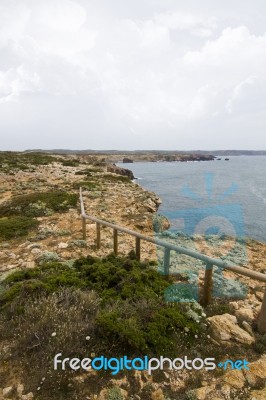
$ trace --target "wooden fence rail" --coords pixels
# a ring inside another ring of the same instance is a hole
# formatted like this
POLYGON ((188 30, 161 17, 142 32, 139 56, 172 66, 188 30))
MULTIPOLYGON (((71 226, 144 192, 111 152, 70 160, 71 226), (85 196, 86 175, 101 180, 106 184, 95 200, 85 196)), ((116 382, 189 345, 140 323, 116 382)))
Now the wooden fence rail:
MULTIPOLYGON (((141 240, 155 244, 164 248, 164 257, 163 259, 164 273, 168 275, 170 266, 170 254, 171 250, 176 252, 182 254, 192 257, 201 261, 205 264, 205 271, 203 293, 201 303, 205 306, 210 303, 212 295, 212 280, 213 266, 215 266, 262 282, 266 282, 266 274, 261 273, 218 259, 212 258, 201 253, 166 242, 154 237, 146 236, 140 233, 89 215, 85 214, 84 203, 82 193, 82 188, 80 188, 80 199, 83 237, 85 241, 87 237, 86 226, 86 221, 89 220, 96 223, 96 245, 97 249, 100 249, 101 243, 101 226, 109 227, 113 229, 113 243, 114 253, 118 255, 118 232, 123 232, 132 236, 135 237, 135 250, 137 259, 140 260, 141 256, 141 240)), ((257 322, 257 326, 260 333, 266 333, 266 289, 264 296, 260 313, 257 322)))

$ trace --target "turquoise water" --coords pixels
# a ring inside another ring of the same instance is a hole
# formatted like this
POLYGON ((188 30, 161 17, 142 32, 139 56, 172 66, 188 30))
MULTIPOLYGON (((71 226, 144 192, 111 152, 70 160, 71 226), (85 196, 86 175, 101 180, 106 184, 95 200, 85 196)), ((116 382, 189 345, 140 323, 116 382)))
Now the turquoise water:
POLYGON ((117 164, 120 166, 131 169, 136 177, 139 178, 136 182, 145 188, 157 193, 161 197, 162 203, 159 209, 159 213, 167 216, 171 222, 171 231, 180 232, 190 234, 216 234, 251 238, 265 242, 266 235, 266 156, 231 156, 229 161, 225 161, 223 156, 222 161, 196 162, 162 162, 154 163, 144 162, 129 164, 117 164))

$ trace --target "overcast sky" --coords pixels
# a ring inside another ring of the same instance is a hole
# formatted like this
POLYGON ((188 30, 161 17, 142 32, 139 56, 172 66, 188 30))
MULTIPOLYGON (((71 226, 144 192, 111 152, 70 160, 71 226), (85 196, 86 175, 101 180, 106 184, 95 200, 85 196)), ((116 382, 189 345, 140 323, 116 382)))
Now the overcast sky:
POLYGON ((0 150, 23 150, 29 148, 120 149, 266 149, 266 0, 47 0, 0 0, 0 150))

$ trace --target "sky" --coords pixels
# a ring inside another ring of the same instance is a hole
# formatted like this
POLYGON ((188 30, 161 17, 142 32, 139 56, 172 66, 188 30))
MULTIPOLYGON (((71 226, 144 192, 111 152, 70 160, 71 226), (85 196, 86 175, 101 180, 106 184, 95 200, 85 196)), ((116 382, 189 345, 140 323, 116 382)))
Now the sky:
POLYGON ((77 0, 0 0, 0 150, 51 149, 112 149, 125 150, 144 149, 187 150, 245 149, 266 150, 266 4, 265 0, 77 0))

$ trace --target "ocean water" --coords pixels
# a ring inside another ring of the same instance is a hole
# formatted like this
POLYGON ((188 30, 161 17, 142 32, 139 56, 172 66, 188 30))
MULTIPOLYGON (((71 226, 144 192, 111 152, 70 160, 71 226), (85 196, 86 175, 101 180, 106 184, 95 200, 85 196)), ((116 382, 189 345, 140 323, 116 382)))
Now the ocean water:
POLYGON ((262 242, 266 242, 266 156, 230 156, 230 161, 225 161, 223 156, 221 161, 195 162, 143 162, 127 164, 117 163, 122 167, 131 169, 137 178, 136 182, 145 188, 158 194, 162 201, 159 211, 160 214, 167 216, 171 223, 170 231, 184 233, 190 235, 202 234, 209 235, 223 235, 255 239, 262 242))

